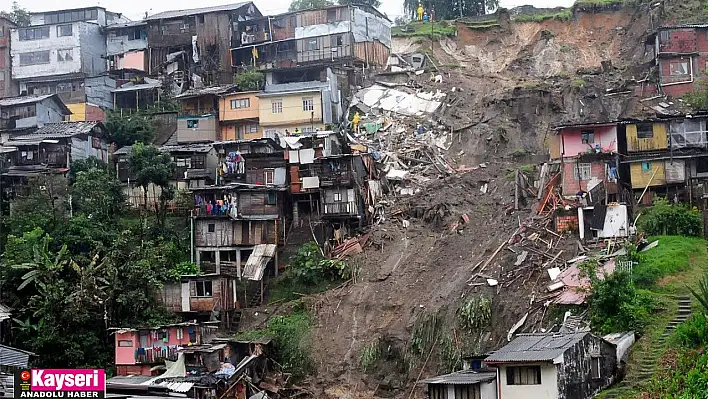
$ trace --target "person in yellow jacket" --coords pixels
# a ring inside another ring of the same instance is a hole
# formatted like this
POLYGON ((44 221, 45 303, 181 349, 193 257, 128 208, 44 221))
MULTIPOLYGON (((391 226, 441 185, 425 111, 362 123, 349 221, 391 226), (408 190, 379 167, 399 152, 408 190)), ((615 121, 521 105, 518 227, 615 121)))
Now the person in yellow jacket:
POLYGON ((356 112, 352 120, 353 127, 354 133, 358 133, 358 127, 360 120, 360 116, 359 112, 356 112))
POLYGON ((423 19, 424 9, 422 5, 422 3, 419 3, 417 10, 417 19, 418 21, 422 21, 423 19))

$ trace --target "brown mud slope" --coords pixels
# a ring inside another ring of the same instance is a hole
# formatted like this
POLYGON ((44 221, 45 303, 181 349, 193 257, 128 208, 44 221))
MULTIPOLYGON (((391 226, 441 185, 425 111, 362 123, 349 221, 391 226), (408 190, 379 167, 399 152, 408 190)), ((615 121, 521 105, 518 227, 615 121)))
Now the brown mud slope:
MULTIPOLYGON (((579 14, 569 22, 517 23, 502 19, 500 28, 474 30, 460 24, 457 37, 433 43, 433 55, 444 76, 444 83, 435 85, 419 77, 424 86, 447 91, 449 104, 435 117, 457 129, 448 157, 459 165, 487 162, 489 167, 431 182, 418 195, 396 201, 389 211, 399 208, 440 210, 438 221, 422 220, 422 212, 408 211, 410 226, 404 229, 400 217, 389 217, 387 221, 373 228, 371 235, 372 246, 350 261, 361 269, 357 283, 314 297, 317 325, 314 333, 314 346, 320 372, 312 381, 318 397, 340 398, 407 397, 422 363, 407 373, 400 369, 402 357, 390 359, 368 375, 360 371, 360 360, 363 349, 378 339, 387 343, 390 351, 403 354, 410 345, 413 323, 422 312, 459 306, 464 297, 481 293, 492 299, 492 321, 481 350, 493 350, 505 342, 507 332, 523 315, 534 292, 540 292, 547 278, 537 274, 500 290, 484 285, 468 286, 473 266, 488 258, 530 213, 531 203, 518 212, 507 211, 514 199, 513 184, 503 177, 520 163, 510 155, 532 152, 544 157, 544 142, 551 126, 559 123, 615 119, 638 114, 638 102, 633 93, 633 81, 644 77, 636 66, 645 63, 644 36, 648 27, 648 11, 624 10, 612 13, 579 14), (445 225, 458 220, 464 213, 471 218, 462 233, 451 232, 445 225), (488 184, 487 194, 479 191, 484 182, 488 184)), ((503 250, 486 271, 493 278, 502 265, 512 263, 515 255, 503 250)), ((421 46, 429 51, 430 43, 415 44, 409 40, 398 40, 394 47, 410 52, 421 46)), ((439 361, 436 351, 427 364, 423 376, 434 374, 439 361)), ((537 322, 527 322, 520 332, 539 327, 537 322)))

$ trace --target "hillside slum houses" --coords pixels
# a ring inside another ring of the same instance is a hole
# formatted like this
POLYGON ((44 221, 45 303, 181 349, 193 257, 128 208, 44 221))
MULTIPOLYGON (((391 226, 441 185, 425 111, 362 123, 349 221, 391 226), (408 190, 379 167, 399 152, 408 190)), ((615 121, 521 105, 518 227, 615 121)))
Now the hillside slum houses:
POLYGON ((198 399, 206 399, 215 397, 244 399, 260 393, 268 393, 268 397, 277 398, 289 390, 281 388, 288 377, 274 371, 269 356, 273 354, 270 339, 244 340, 216 337, 217 327, 209 323, 186 322, 145 328, 112 328, 111 332, 115 337, 115 354, 116 376, 106 381, 106 390, 110 395, 187 397, 198 399))

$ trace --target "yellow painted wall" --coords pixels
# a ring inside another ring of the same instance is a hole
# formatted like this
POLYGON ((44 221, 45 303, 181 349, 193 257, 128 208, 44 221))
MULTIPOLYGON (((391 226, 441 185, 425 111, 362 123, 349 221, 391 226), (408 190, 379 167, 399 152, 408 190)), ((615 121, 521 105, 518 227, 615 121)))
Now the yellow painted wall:
POLYGON ((69 117, 71 121, 86 121, 86 103, 75 103, 73 104, 66 104, 67 108, 73 113, 69 117))
POLYGON ((630 171, 632 187, 634 189, 645 189, 656 169, 656 174, 652 180, 650 186, 659 186, 665 184, 665 177, 664 160, 650 161, 651 166, 651 170, 643 171, 642 168, 642 162, 638 162, 630 164, 630 171))
POLYGON ((561 133, 557 134, 553 134, 548 137, 547 143, 549 148, 550 154, 551 159, 561 159, 561 133))
MULTIPOLYGON (((238 124, 221 124, 221 140, 240 140, 237 134, 238 130, 238 124)), ((245 133, 243 138, 240 139, 247 140, 262 138, 263 136, 263 130, 259 127, 256 133, 245 133)))
POLYGON ((668 148, 667 128, 665 123, 653 123, 653 137, 644 139, 637 138, 637 124, 628 124, 626 127, 626 134, 628 151, 632 152, 635 151, 646 151, 664 149, 668 148))
POLYGON ((259 116, 259 99, 257 96, 258 92, 244 92, 240 93, 236 93, 222 97, 219 100, 220 121, 229 121, 247 119, 257 119, 259 116), (246 98, 250 100, 250 108, 243 108, 231 109, 231 100, 242 99, 246 99, 246 98))
POLYGON ((259 101, 259 122, 261 126, 265 128, 277 126, 278 127, 287 126, 300 128, 311 125, 311 116, 314 111, 314 122, 316 128, 318 123, 322 121, 322 104, 320 91, 306 93, 286 93, 277 97, 270 96, 266 97, 261 97, 259 101), (313 111, 303 111, 303 98, 312 98, 314 107, 313 111), (282 113, 272 113, 272 102, 279 99, 283 102, 282 113))

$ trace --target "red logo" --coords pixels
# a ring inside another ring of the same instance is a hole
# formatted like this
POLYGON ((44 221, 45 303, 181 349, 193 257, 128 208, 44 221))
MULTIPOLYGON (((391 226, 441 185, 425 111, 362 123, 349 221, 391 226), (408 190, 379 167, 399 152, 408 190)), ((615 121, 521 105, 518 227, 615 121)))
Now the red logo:
POLYGON ((21 372, 20 377, 23 381, 27 381, 29 380, 31 376, 29 371, 26 370, 21 372))

